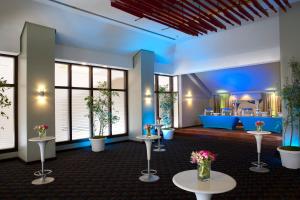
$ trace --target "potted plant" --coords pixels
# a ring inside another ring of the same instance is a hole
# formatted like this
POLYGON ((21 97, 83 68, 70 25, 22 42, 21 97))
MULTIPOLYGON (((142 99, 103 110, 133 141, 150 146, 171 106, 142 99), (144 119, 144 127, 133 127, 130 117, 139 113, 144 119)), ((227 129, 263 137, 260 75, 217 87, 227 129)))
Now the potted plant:
POLYGON ((162 129, 164 139, 170 140, 173 139, 175 129, 170 126, 172 126, 171 115, 172 109, 173 111, 174 104, 177 98, 177 93, 173 92, 167 92, 167 87, 162 87, 162 85, 159 89, 159 104, 161 111, 161 120, 163 125, 164 125, 162 129))
POLYGON ((113 91, 107 90, 107 84, 104 80, 104 82, 99 82, 98 84, 98 88, 97 93, 94 93, 94 96, 89 96, 85 97, 86 104, 87 106, 90 110, 91 111, 89 117, 93 116, 93 122, 94 130, 90 139, 93 152, 97 152, 104 151, 105 147, 105 136, 103 136, 104 132, 104 130, 108 127, 110 123, 113 124, 118 122, 119 121, 119 117, 113 114, 114 109, 113 106, 114 102, 112 101, 112 97, 117 96, 119 96, 117 92, 113 91), (98 124, 99 128, 97 133, 96 134, 97 122, 98 124))
POLYGON ((282 90, 281 94, 284 101, 285 106, 286 110, 286 116, 284 116, 284 121, 283 144, 285 146, 278 147, 277 149, 280 153, 281 160, 284 167, 291 169, 300 169, 300 147, 295 145, 300 145, 299 136, 300 114, 300 63, 292 59, 289 64, 291 71, 291 79, 287 80, 285 85, 282 90))
MULTIPOLYGON (((8 88, 4 86, 8 83, 7 82, 2 76, 0 79, 0 117, 4 117, 4 118, 8 119, 8 117, 6 113, 5 114, 4 109, 9 107, 10 105, 11 107, 11 102, 7 96, 6 94, 5 96, 5 92, 8 88)), ((0 129, 2 129, 2 130, 5 128, 0 125, 0 129)))

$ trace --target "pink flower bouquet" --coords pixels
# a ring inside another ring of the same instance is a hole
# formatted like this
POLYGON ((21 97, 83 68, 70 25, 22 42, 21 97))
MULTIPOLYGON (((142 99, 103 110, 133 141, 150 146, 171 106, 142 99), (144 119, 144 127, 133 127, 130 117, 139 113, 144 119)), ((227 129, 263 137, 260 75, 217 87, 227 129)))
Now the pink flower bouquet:
POLYGON ((44 124, 40 124, 42 125, 38 125, 34 127, 34 130, 38 132, 40 138, 41 137, 45 137, 46 136, 46 132, 48 128, 48 125, 44 124))
POLYGON ((210 176, 211 166, 211 162, 216 160, 216 155, 213 153, 207 150, 202 150, 200 151, 193 151, 191 155, 191 163, 196 164, 198 165, 197 170, 197 174, 198 180, 202 181, 206 181, 209 180, 210 176))
POLYGON ((191 155, 191 163, 195 164, 199 164, 205 161, 215 161, 216 157, 216 154, 212 153, 211 151, 205 150, 201 150, 199 151, 193 151, 191 155))

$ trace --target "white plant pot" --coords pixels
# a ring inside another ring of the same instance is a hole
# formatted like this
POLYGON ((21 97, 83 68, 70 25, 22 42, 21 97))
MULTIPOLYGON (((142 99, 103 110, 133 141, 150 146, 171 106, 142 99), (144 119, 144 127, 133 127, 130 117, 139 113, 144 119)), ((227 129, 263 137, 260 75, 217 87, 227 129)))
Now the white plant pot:
POLYGON ((281 153, 280 154, 282 165, 283 166, 290 169, 300 169, 300 151, 291 151, 280 149, 278 146, 277 150, 281 153))
POLYGON ((104 151, 105 147, 105 138, 93 139, 95 138, 90 138, 91 146, 93 152, 97 152, 104 151))
POLYGON ((174 136, 174 133, 175 129, 162 129, 163 134, 163 138, 167 140, 172 140, 174 136))

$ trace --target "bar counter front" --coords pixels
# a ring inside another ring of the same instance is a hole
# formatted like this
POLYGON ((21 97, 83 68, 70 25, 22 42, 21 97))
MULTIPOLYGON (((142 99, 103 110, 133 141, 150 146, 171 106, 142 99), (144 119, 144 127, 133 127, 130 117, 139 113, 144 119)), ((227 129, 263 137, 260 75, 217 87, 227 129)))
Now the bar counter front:
POLYGON ((203 115, 199 115, 199 119, 201 123, 202 123, 204 128, 220 128, 232 130, 235 129, 239 121, 241 122, 245 131, 252 131, 256 130, 255 122, 258 121, 262 121, 266 124, 262 127, 264 131, 269 131, 275 133, 281 133, 282 131, 282 117, 271 117, 249 116, 223 116, 203 115))

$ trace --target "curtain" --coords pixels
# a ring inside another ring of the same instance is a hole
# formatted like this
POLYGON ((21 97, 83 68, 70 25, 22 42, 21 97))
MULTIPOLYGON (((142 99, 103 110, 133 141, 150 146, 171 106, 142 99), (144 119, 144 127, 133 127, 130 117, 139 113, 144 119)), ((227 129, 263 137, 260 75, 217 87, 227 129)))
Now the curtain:
POLYGON ((228 94, 221 94, 217 95, 214 95, 214 112, 217 113, 221 113, 221 108, 229 108, 229 99, 230 95, 228 94))
POLYGON ((269 113, 271 109, 271 94, 269 93, 262 93, 262 101, 263 105, 262 108, 262 112, 267 112, 269 113))
POLYGON ((282 106, 281 97, 277 95, 275 97, 275 111, 276 115, 278 112, 282 112, 282 106))
POLYGON ((220 113, 220 96, 218 95, 214 95, 213 99, 214 101, 214 112, 216 113, 220 113))
POLYGON ((230 95, 228 94, 220 94, 220 108, 229 108, 229 99, 230 95))
POLYGON ((274 92, 275 93, 262 93, 263 112, 267 112, 271 115, 275 116, 280 112, 282 111, 281 97, 279 96, 274 92))

